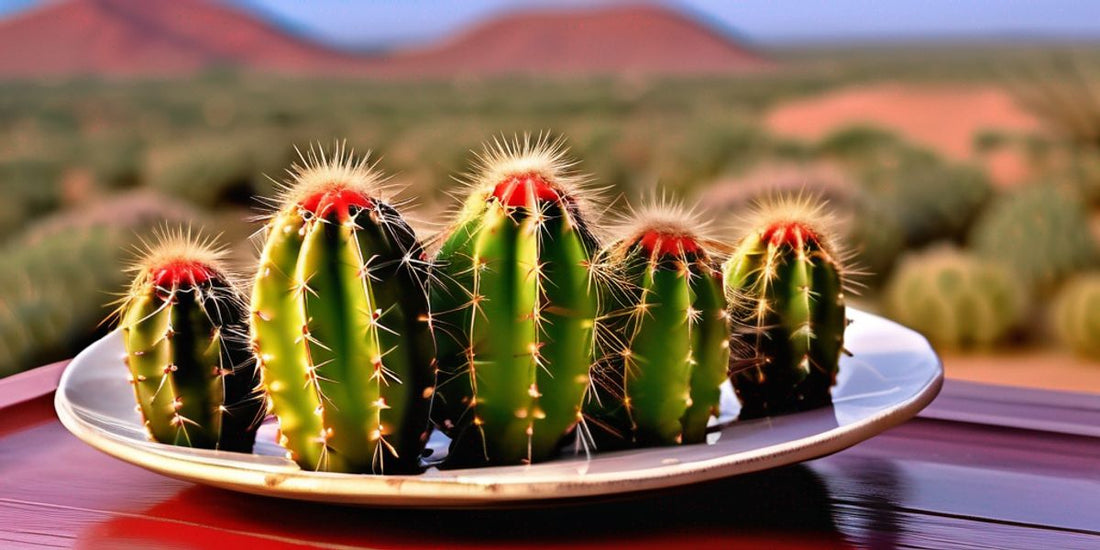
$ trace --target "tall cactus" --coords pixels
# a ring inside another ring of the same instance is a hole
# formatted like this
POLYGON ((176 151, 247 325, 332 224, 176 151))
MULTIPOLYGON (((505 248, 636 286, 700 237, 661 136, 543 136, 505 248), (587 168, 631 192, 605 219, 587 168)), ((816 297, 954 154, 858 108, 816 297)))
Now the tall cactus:
POLYGON ((581 421, 581 407, 595 355, 600 279, 591 259, 599 245, 584 217, 585 194, 560 141, 527 138, 486 147, 470 183, 470 195, 441 246, 437 260, 441 283, 433 294, 439 350, 439 383, 432 419, 453 439, 447 463, 453 466, 529 463, 552 457, 562 440, 581 421))
POLYGON ((252 298, 252 338, 271 412, 279 419, 280 442, 303 469, 358 473, 408 473, 417 471, 429 428, 429 407, 434 385, 434 353, 426 291, 426 259, 413 231, 389 201, 379 173, 339 145, 328 158, 321 149, 311 149, 291 171, 293 177, 265 230, 266 240, 257 270, 252 298))
POLYGON ((741 418, 753 418, 817 407, 830 403, 830 388, 835 383, 846 324, 844 292, 845 271, 818 205, 800 197, 782 199, 769 206, 760 206, 747 234, 740 242, 737 249, 724 265, 726 291, 735 325, 735 342, 751 351, 749 357, 732 361, 730 377, 742 406, 741 418))
POLYGON ((609 266, 624 277, 624 304, 609 317, 624 346, 604 361, 593 372, 593 392, 586 401, 585 412, 593 421, 593 434, 600 449, 620 447, 632 443, 640 445, 661 445, 704 442, 709 418, 718 413, 720 386, 726 378, 729 359, 729 318, 719 270, 712 257, 715 243, 698 232, 703 226, 692 213, 662 200, 634 212, 621 233, 623 237, 606 248, 609 266))
POLYGON ((149 245, 134 269, 136 276, 117 313, 126 351, 126 361, 140 412, 151 438, 158 442, 183 446, 243 452, 251 452, 262 416, 262 397, 258 392, 258 375, 248 347, 242 296, 221 263, 222 252, 209 241, 182 231, 162 232, 155 244, 149 245))

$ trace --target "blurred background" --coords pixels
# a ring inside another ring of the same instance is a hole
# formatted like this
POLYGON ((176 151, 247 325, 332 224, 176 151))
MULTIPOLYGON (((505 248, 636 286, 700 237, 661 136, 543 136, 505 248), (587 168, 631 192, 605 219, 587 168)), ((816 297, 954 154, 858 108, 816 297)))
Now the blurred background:
MULTIPOLYGON (((96 326, 126 279, 120 270, 139 234, 166 220, 221 231, 244 266, 252 256, 258 195, 269 195, 294 157, 293 146, 344 139, 360 151, 370 149, 416 202, 413 217, 436 221, 453 204, 451 176, 468 168, 472 150, 495 135, 550 130, 565 137, 584 170, 612 189, 615 211, 660 189, 691 204, 701 203, 718 234, 727 234, 746 207, 775 193, 813 192, 828 200, 844 239, 868 274, 855 304, 923 331, 944 356, 948 377, 1100 393, 1100 9, 1086 1, 836 1, 825 3, 748 1, 589 2, 254 0, 0 0, 0 377, 70 356, 108 329, 96 326)), ((425 237, 439 228, 422 224, 425 237)))

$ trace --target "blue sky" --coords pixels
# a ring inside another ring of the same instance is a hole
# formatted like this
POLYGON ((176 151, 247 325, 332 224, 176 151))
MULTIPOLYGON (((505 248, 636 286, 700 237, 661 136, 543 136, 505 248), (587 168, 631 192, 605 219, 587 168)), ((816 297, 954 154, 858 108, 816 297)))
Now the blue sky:
MULTIPOLYGON (((985 37, 1100 38, 1100 2, 1093 0, 812 0, 797 2, 786 0, 668 0, 718 24, 737 30, 740 34, 765 45, 795 42, 880 40, 885 38, 901 40, 929 37, 985 37)), ((421 43, 455 31, 493 13, 530 6, 576 5, 593 4, 576 0, 448 0, 230 0, 268 15, 288 27, 313 39, 332 44, 357 47, 421 43)), ((43 0, 0 0, 0 14, 10 13, 38 3, 43 0)))

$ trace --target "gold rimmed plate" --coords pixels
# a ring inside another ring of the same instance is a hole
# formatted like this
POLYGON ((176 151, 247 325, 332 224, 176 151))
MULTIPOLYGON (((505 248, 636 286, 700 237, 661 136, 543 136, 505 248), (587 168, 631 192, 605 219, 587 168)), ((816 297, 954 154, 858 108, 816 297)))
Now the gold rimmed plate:
MULTIPOLYGON (((943 366, 925 339, 911 330, 871 314, 849 310, 853 321, 846 331, 846 346, 854 355, 842 359, 832 405, 810 411, 749 421, 736 421, 739 407, 727 382, 723 389, 721 413, 706 444, 575 455, 569 451, 559 459, 532 465, 442 471, 434 468, 415 476, 385 476, 323 473, 301 470, 274 441, 276 426, 270 421, 262 425, 253 455, 185 448, 147 441, 126 375, 121 337, 115 331, 80 353, 65 370, 56 393, 55 406, 60 420, 75 436, 109 455, 173 478, 245 492, 294 499, 352 504, 416 507, 500 506, 529 501, 591 497, 673 487, 787 465, 837 452, 909 419, 933 400, 942 385, 943 366)), ((436 457, 445 451, 446 439, 437 433, 429 444, 436 457)))

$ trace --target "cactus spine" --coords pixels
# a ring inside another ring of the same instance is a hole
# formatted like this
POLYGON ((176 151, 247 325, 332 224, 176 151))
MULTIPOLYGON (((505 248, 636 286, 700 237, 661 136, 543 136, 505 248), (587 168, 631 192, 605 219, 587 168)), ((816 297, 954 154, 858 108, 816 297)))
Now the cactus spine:
POLYGON ((256 274, 252 300, 252 338, 271 412, 279 419, 281 444, 288 449, 288 455, 304 469, 356 473, 416 473, 429 428, 429 405, 434 386, 434 353, 426 291, 426 262, 414 232, 387 200, 380 176, 363 159, 357 160, 339 144, 329 159, 322 150, 312 150, 291 171, 293 177, 265 231, 266 241, 256 274))
POLYGON ((749 357, 732 361, 730 377, 742 406, 741 418, 746 419, 812 408, 831 403, 830 388, 835 382, 845 329, 844 270, 823 221, 820 208, 803 198, 789 198, 759 208, 750 230, 724 265, 726 292, 735 326, 735 345, 750 350, 749 357))
POLYGON ((247 343, 242 297, 221 263, 222 250, 213 247, 210 241, 181 230, 160 233, 156 244, 148 245, 134 269, 136 276, 118 311, 126 352, 126 362, 140 413, 151 438, 158 442, 191 447, 243 452, 251 451, 262 415, 262 397, 258 393, 258 377, 247 343))
POLYGON ((580 410, 595 352, 599 286, 592 258, 598 244, 583 216, 582 180, 573 173, 562 144, 542 136, 487 146, 471 178, 471 192, 451 230, 444 238, 437 260, 441 283, 433 294, 439 347, 439 385, 432 418, 452 439, 447 464, 454 466, 528 463, 552 457, 564 437, 582 420, 580 410))
POLYGON ((609 316, 622 341, 622 350, 602 361, 593 374, 594 391, 586 403, 586 412, 594 421, 593 434, 600 449, 619 447, 631 442, 640 445, 662 445, 705 442, 708 419, 718 413, 720 386, 728 374, 730 328, 720 273, 707 250, 715 244, 695 231, 702 226, 692 213, 664 202, 635 211, 620 240, 607 247, 610 267, 624 277, 624 302, 620 311, 609 316))

